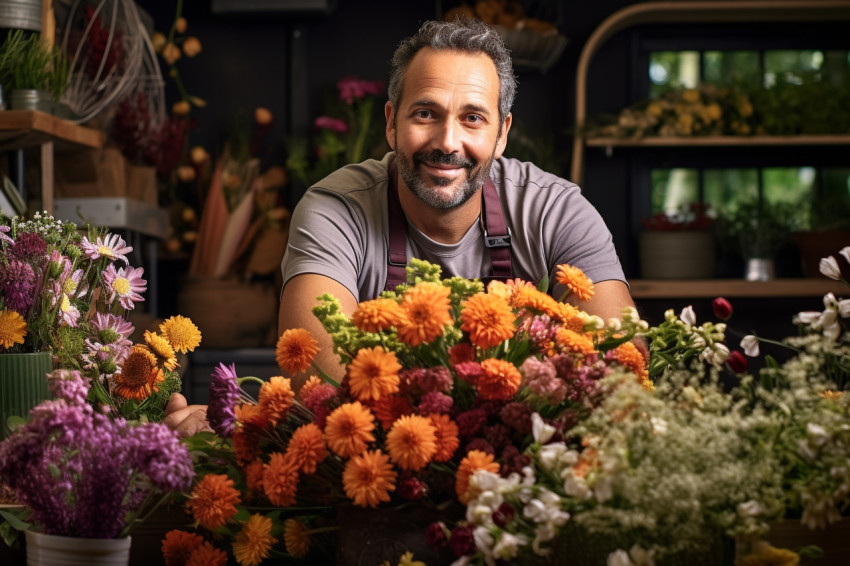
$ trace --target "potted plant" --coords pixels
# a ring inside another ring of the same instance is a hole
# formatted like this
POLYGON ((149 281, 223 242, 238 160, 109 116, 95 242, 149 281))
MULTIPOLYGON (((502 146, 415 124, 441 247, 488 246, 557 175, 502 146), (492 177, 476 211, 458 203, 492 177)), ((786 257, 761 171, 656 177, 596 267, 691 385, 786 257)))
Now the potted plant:
POLYGON ((688 208, 671 214, 660 212, 642 221, 644 230, 639 236, 639 244, 641 276, 647 279, 703 279, 713 277, 715 270, 715 238, 713 230, 713 219, 709 216, 707 206, 694 202, 688 208))
POLYGON ((60 49, 48 45, 36 34, 27 34, 22 30, 13 30, 8 33, 6 40, 0 48, 0 85, 8 95, 11 109, 16 110, 38 110, 49 113, 53 113, 54 105, 66 90, 69 72, 69 62, 60 49))

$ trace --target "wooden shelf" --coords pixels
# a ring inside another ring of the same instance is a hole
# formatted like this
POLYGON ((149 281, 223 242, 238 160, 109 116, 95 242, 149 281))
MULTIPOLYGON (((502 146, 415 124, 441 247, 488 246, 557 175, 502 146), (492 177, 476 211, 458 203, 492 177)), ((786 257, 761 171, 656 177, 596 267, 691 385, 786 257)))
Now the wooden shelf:
POLYGON ((818 297, 833 291, 836 296, 850 295, 850 288, 838 281, 816 278, 795 278, 793 279, 779 279, 763 282, 756 282, 739 279, 673 280, 660 280, 634 279, 629 281, 632 298, 637 299, 694 298, 736 297, 743 298, 818 297))
POLYGON ((103 146, 105 139, 105 135, 102 131, 78 125, 43 112, 31 110, 9 110, 0 112, 0 151, 8 151, 16 149, 38 147, 46 143, 54 142, 54 151, 62 151, 85 148, 98 148, 103 146))
POLYGON ((586 139, 586 145, 592 147, 680 147, 684 146, 699 147, 726 146, 724 147, 784 146, 850 145, 850 135, 801 135, 799 136, 700 136, 680 137, 676 136, 662 137, 627 138, 601 137, 591 137, 586 139))

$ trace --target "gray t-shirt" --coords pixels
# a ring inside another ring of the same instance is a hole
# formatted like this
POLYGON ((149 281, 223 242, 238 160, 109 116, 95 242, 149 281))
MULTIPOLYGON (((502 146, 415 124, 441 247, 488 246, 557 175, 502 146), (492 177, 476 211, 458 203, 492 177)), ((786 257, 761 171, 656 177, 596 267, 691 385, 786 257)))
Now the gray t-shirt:
MULTIPOLYGON (((388 232, 387 204, 388 166, 396 155, 391 151, 384 158, 346 166, 318 182, 305 193, 293 212, 286 252, 282 261, 283 283, 300 274, 313 273, 330 277, 350 290, 359 302, 377 297, 383 289, 387 277, 388 232)), ((513 276, 537 283, 548 273, 552 295, 559 296, 563 289, 555 280, 556 266, 565 263, 581 268, 592 281, 625 280, 609 231, 597 211, 582 195, 577 185, 543 171, 532 164, 507 158, 494 160, 490 175, 498 191, 507 224, 512 233, 511 259, 513 276)), ((485 245, 480 222, 475 222, 459 242, 449 245, 435 242, 408 222, 407 258, 416 257, 442 266, 444 278, 453 275, 474 279, 490 273, 490 252, 485 245)))

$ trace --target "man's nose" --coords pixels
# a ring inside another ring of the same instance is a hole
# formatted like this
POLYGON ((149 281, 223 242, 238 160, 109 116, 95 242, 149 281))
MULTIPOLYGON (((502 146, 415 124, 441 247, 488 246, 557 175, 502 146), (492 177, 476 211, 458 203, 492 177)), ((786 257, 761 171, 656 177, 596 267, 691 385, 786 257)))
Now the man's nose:
POLYGON ((455 120, 446 120, 441 123, 436 135, 435 143, 437 148, 447 155, 461 150, 461 142, 462 130, 460 125, 455 120))

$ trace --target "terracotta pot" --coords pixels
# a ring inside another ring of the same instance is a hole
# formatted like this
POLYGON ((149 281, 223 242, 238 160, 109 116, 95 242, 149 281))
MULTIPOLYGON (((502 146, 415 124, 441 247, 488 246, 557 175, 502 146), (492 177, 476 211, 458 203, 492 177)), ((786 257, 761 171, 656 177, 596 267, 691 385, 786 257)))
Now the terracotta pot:
POLYGON ((27 566, 127 566, 129 562, 131 541, 131 537, 115 539, 93 539, 59 536, 26 531, 27 566))

